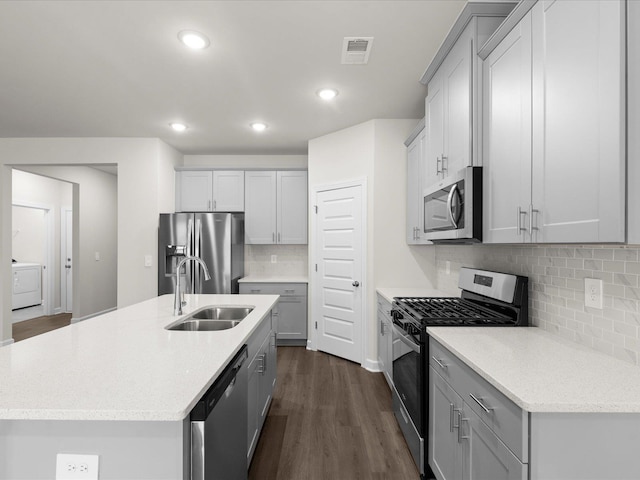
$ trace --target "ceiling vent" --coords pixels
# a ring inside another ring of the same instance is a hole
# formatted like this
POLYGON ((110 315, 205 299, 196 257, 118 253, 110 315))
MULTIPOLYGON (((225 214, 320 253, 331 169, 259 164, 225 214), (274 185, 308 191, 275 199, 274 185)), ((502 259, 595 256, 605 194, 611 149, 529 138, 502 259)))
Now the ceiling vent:
POLYGON ((342 64, 367 64, 369 57, 373 41, 373 37, 345 37, 343 42, 342 53, 342 64))

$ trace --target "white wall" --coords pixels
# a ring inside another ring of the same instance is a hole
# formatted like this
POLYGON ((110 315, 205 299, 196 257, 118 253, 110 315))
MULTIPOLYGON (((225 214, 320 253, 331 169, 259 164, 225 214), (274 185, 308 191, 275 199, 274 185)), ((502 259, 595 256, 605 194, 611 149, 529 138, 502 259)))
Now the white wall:
POLYGON ((181 165, 183 156, 157 139, 119 138, 51 138, 15 139, 0 139, 0 193, 1 197, 0 222, 0 310, 2 317, 1 342, 11 338, 10 312, 11 308, 10 272, 11 238, 11 165, 57 165, 118 164, 118 183, 117 200, 118 216, 117 307, 123 307, 157 295, 157 268, 156 261, 158 216, 161 209, 170 209, 175 197, 173 183, 168 180, 173 177, 173 167, 181 165), (144 257, 147 253, 154 259, 151 267, 144 267, 144 257))
MULTIPOLYGON (((365 340, 363 366, 374 366, 377 356, 376 302, 375 288, 393 286, 421 286, 432 288, 435 284, 435 258, 432 251, 414 249, 406 244, 405 233, 406 149, 403 142, 415 127, 419 120, 373 120, 309 141, 309 205, 315 205, 314 191, 317 187, 365 178, 367 183, 366 201, 367 215, 366 244, 367 252, 367 276, 365 280, 367 336, 365 340)), ((311 274, 309 287, 310 305, 313 301, 314 278, 311 274)), ((313 252, 314 240, 310 234, 309 252, 313 252)), ((314 323, 313 312, 310 307, 310 326, 314 323)))
POLYGON ((305 155, 184 155, 184 167, 191 167, 222 168, 255 169, 280 169, 307 168, 307 161, 308 157, 305 155))

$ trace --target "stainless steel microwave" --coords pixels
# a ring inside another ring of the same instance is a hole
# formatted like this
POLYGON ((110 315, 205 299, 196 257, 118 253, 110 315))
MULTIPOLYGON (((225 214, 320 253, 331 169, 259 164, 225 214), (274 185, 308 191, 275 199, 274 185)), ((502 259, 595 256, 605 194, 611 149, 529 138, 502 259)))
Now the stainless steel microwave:
POLYGON ((423 192, 424 202, 424 232, 427 239, 435 243, 474 243, 482 241, 482 167, 467 167, 449 176, 423 192))

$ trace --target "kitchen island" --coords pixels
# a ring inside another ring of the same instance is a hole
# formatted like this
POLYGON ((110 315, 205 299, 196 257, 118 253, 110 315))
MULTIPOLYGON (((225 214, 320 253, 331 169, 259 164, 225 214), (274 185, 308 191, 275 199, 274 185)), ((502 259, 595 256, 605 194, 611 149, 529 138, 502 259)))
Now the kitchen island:
POLYGON ((100 479, 188 479, 189 413, 227 364, 271 313, 278 300, 277 295, 187 295, 183 317, 207 305, 252 306, 254 310, 235 327, 228 330, 205 332, 169 331, 164 328, 178 319, 173 314, 173 295, 164 295, 39 336, 0 349, 0 479, 49 479, 54 477, 57 453, 100 454, 100 479))

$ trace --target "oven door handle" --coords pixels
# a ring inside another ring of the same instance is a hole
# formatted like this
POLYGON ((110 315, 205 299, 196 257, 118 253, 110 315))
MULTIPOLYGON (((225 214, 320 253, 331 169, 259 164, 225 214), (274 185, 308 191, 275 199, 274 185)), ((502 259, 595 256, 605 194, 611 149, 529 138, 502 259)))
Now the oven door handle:
POLYGON ((399 339, 413 351, 416 353, 420 354, 420 346, 414 342, 411 338, 405 335, 403 330, 401 330, 398 326, 394 324, 393 326, 394 332, 398 335, 399 339))

